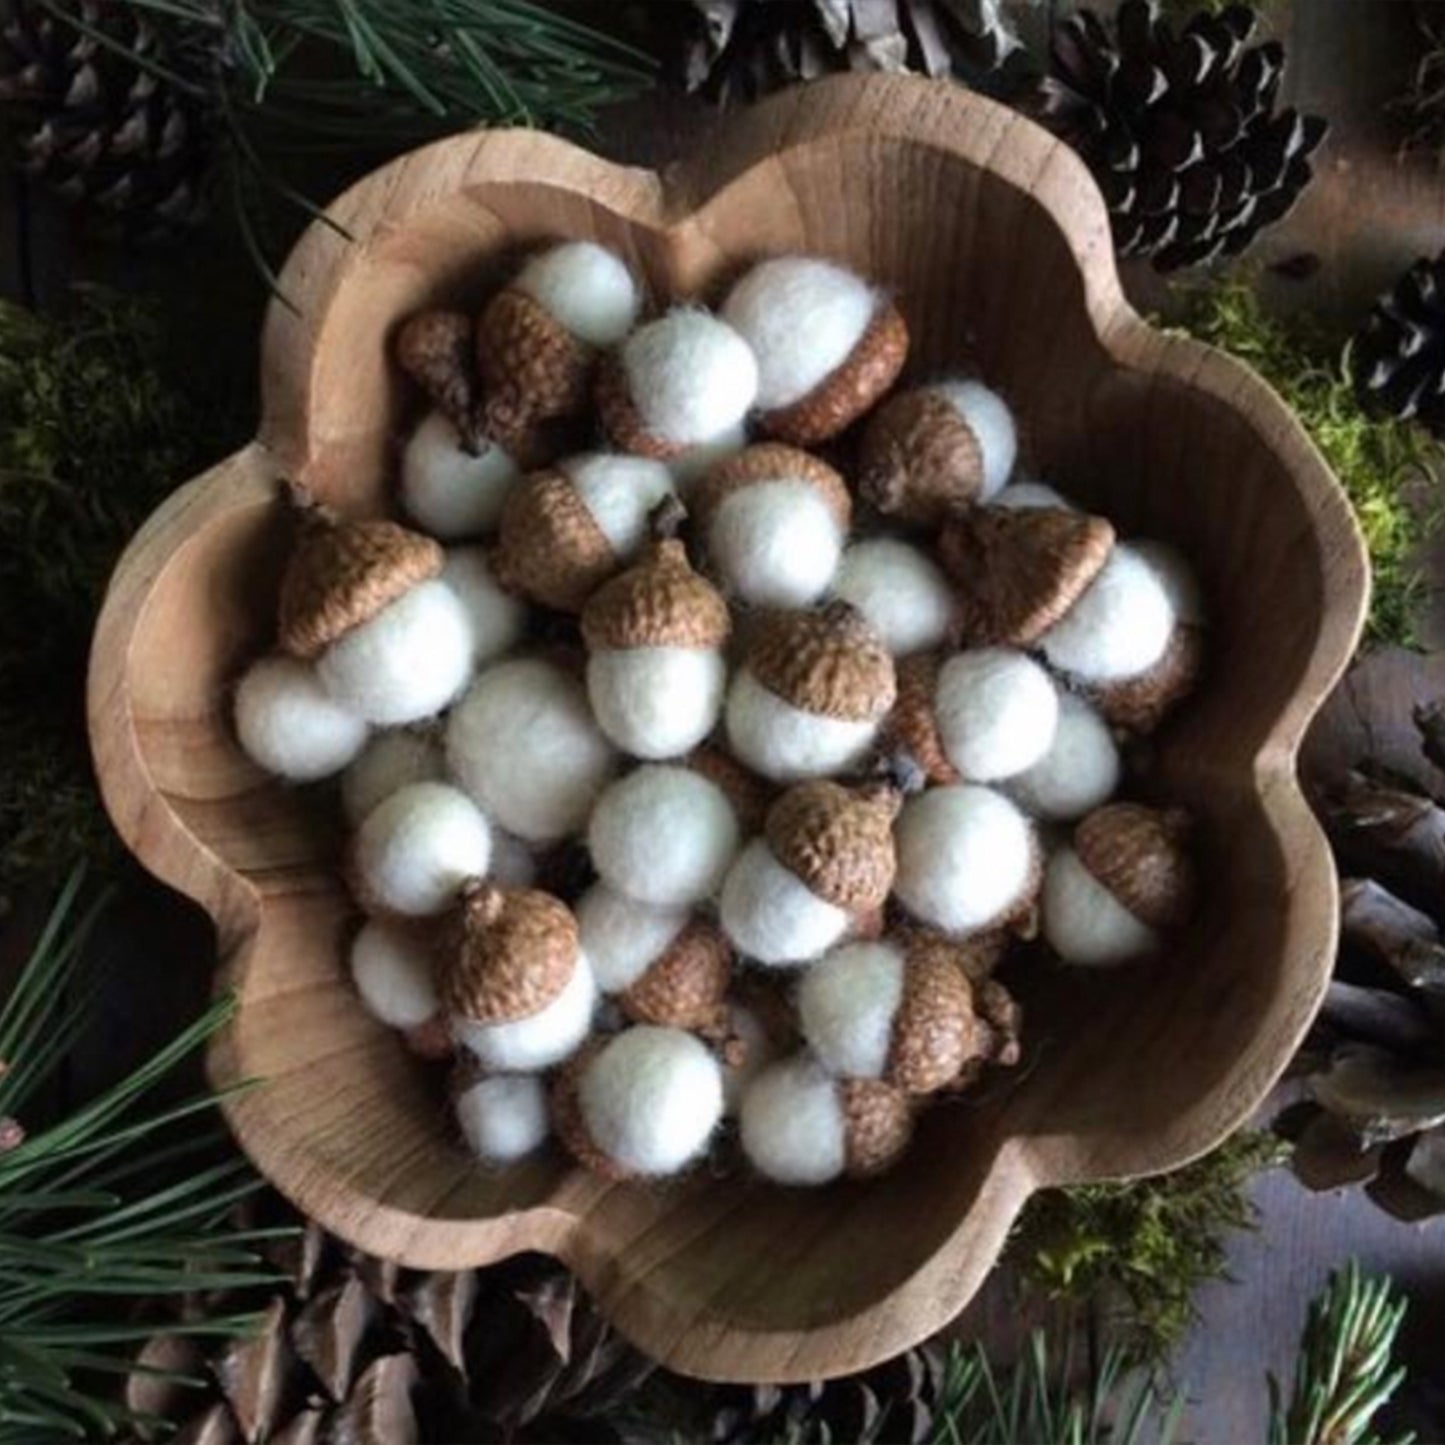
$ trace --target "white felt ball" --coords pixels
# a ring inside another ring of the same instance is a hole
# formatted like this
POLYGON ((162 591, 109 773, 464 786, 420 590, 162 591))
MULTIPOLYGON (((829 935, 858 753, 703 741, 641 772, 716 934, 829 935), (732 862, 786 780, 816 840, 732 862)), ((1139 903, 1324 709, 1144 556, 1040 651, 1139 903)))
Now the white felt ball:
POLYGON ((433 411, 422 421, 408 442, 403 455, 401 473, 401 499, 404 510, 426 532, 445 541, 482 536, 496 529, 503 501, 521 473, 508 452, 493 443, 474 456, 463 447, 455 425, 439 411, 433 411))
POLYGON ((486 874, 491 860, 491 830, 486 817, 463 792, 445 783, 419 782, 399 789, 369 813, 356 833, 356 865, 367 901, 380 909, 404 915, 424 916, 438 914, 453 902, 463 883, 486 874))
POLYGON ((537 873, 537 861, 529 848, 519 839, 494 827, 492 856, 488 874, 489 879, 505 888, 529 888, 533 886, 537 873))
POLYGON ((832 588, 834 595, 853 604, 878 631, 889 651, 898 657, 942 645, 956 618, 956 603, 952 588, 939 567, 922 550, 896 538, 878 537, 855 543, 845 550, 832 588))
POLYGON ((1017 454, 1017 430, 1012 412, 1002 396, 976 380, 953 380, 934 384, 930 390, 940 393, 951 403, 973 432, 982 453, 983 475, 978 501, 987 502, 1004 488, 1013 470, 1017 454))
POLYGON ((1133 677, 1149 669, 1163 654, 1174 626, 1174 614, 1164 586, 1154 568, 1128 544, 1116 544, 1104 566, 1065 616, 1040 637, 1040 645, 1051 665, 1089 681, 1110 681, 1133 677))
POLYGON ((700 309, 683 307, 639 328, 622 344, 620 356, 627 377, 629 394, 645 429, 665 442, 685 446, 714 441, 736 429, 753 406, 757 390, 757 363, 746 341, 730 325, 700 309))
POLYGON ((667 462, 676 489, 685 496, 687 487, 717 462, 742 450, 750 441, 746 421, 740 421, 716 437, 690 447, 667 462))
POLYGON ((376 725, 391 726, 422 720, 443 710, 465 687, 472 669, 473 633, 465 610, 454 590, 437 578, 413 587, 373 617, 344 634, 323 653, 317 664, 318 675, 331 696, 376 725))
POLYGON ((706 543, 709 557, 726 590, 748 604, 775 607, 804 607, 821 597, 833 580, 841 558, 844 536, 836 516, 815 487, 801 480, 784 478, 741 487, 725 498, 708 523, 706 543))
POLYGON ((727 677, 724 656, 716 651, 678 647, 641 647, 617 650, 600 649, 589 653, 586 676, 588 695, 600 728, 621 751, 651 760, 677 757, 693 750, 711 733, 721 712, 727 677))
POLYGON ((1051 857, 1045 876, 1042 900, 1042 925, 1044 936, 1056 953, 1067 963, 1095 966, 1115 965, 1152 952, 1161 942, 1154 930, 1133 915, 1088 870, 1071 847, 1063 847, 1051 857))
POLYGON ((602 1152, 632 1173, 648 1176, 672 1175, 702 1153, 722 1114, 723 1092, 720 1066, 708 1049, 694 1036, 678 1029, 641 1026, 628 1029, 608 1042, 583 1071, 578 1086, 580 1112, 589 1137, 602 1152))
POLYGON ((639 978, 663 954, 691 920, 687 909, 659 907, 641 903, 616 891, 605 882, 597 882, 582 895, 575 908, 582 950, 590 960, 599 989, 606 994, 623 991, 639 978))
POLYGON ((978 648, 950 656, 940 667, 934 696, 937 731, 946 756, 963 778, 988 783, 1015 775, 1042 759, 1051 745, 1057 725, 1058 692, 1044 669, 1023 653, 1009 648, 978 648))
POLYGON ((641 767, 608 787, 599 798, 590 820, 587 844, 599 875, 614 889, 640 901, 661 906, 684 907, 700 902, 716 892, 740 845, 741 837, 737 816, 723 791, 712 781, 688 768, 658 764, 641 767))
POLYGON ((585 953, 579 955, 571 978, 560 994, 536 1014, 499 1024, 481 1024, 459 1018, 453 1020, 453 1036, 489 1070, 528 1071, 550 1068, 572 1055, 589 1034, 598 995, 594 978, 585 953))
POLYGON ((376 734, 346 770, 341 780, 342 803, 347 818, 354 828, 381 802, 399 789, 412 783, 443 780, 446 774, 440 740, 430 733, 401 729, 376 734))
POLYGON ((1131 544, 1133 550, 1151 566, 1161 582, 1178 621, 1186 625, 1198 627, 1207 623, 1202 593, 1193 568, 1180 550, 1167 543, 1151 540, 1140 540, 1131 544))
POLYGON ((872 320, 879 300, 874 289, 854 273, 825 260, 794 256, 760 262, 736 283, 722 307, 722 316, 744 336, 758 360, 758 406, 765 411, 785 407, 809 394, 850 356, 872 320))
POLYGON ((727 936, 744 955, 768 966, 793 966, 814 961, 843 936, 851 923, 850 914, 814 894, 797 876, 778 862, 763 838, 748 842, 729 870, 723 884, 719 908, 720 921, 727 936))
POLYGON ((892 1043, 893 1021, 903 997, 905 968, 903 952, 890 942, 861 942, 844 944, 829 953, 804 975, 798 991, 798 1014, 802 1036, 825 1069, 842 1077, 880 1078, 884 1073, 892 1043))
POLYGON ((1050 508, 1071 511, 1076 510, 1073 504, 1052 486, 1038 481, 1024 480, 1007 485, 992 498, 992 505, 1013 509, 1050 508))
POLYGON ((297 782, 313 781, 330 775, 347 766, 363 747, 369 731, 366 722, 332 698, 321 685, 313 668, 294 658, 277 656, 261 659, 250 668, 238 686, 235 702, 236 728, 241 745, 251 759, 272 774, 297 782))
POLYGON ((595 243, 582 241, 559 244, 529 259, 511 285, 534 299, 572 334, 597 348, 615 345, 634 327, 642 300, 630 271, 616 255, 595 243))
POLYGON ((982 786, 965 784, 933 788, 906 802, 893 829, 898 860, 894 895, 918 920, 951 934, 966 936, 999 921, 1022 897, 1032 881, 1035 859, 1031 828, 1020 810, 1001 794, 982 786))
POLYGON ((483 671, 447 720, 446 749, 451 773, 497 825, 532 843, 556 840, 581 830, 600 791, 615 770, 616 754, 595 723, 582 684, 547 660, 524 658, 502 661, 483 671))
POLYGON ((460 600, 470 628, 474 665, 482 665, 512 648, 521 636, 527 622, 527 608, 520 599, 501 590, 482 547, 449 548, 441 578, 460 600))
POLYGON ((787 1185, 819 1185, 840 1177, 847 1163, 845 1122, 835 1081, 809 1056, 802 1055, 771 1065, 750 1083, 743 1096, 740 1112, 740 1136, 743 1149, 752 1166, 768 1179, 787 1185))
POLYGON ((480 1079, 458 1095, 454 1108, 459 1127, 468 1146, 484 1162, 496 1164, 509 1163, 529 1155, 544 1143, 550 1131, 545 1084, 536 1074, 502 1073, 480 1079))
POLYGON ((367 1012, 389 1027, 404 1030, 418 1027, 436 1016, 440 1007, 435 985, 432 955, 416 933, 378 920, 365 924, 353 943, 350 956, 351 976, 367 1012))
POLYGON ((730 686, 725 709, 725 723, 728 740, 737 758, 756 772, 775 781, 788 782, 835 775, 851 769, 863 759, 877 735, 878 723, 866 720, 838 719, 802 711, 763 686, 746 667, 738 670, 730 686))
POLYGON ((1062 693, 1059 698, 1058 725, 1050 749, 1037 763, 1009 781, 1008 792, 1029 813, 1050 821, 1072 821, 1108 800, 1119 786, 1121 766, 1118 750, 1109 727, 1095 709, 1074 694, 1062 693))
POLYGON ((673 492, 672 474, 663 463, 649 458, 616 453, 594 452, 572 457, 559 464, 559 469, 568 477, 618 560, 632 561, 650 535, 649 518, 660 502, 673 492))

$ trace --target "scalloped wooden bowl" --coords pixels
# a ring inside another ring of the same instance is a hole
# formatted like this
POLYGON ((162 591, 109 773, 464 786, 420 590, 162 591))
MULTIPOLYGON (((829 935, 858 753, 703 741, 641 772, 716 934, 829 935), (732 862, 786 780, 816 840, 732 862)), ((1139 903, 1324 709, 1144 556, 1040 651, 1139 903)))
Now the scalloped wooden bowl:
POLYGON ((354 186, 329 212, 351 239, 314 224, 291 257, 282 282, 300 315, 274 305, 263 338, 264 416, 257 441, 175 494, 140 532, 119 566, 98 628, 90 687, 91 727, 102 790, 118 828, 144 863, 215 918, 224 984, 238 991, 240 1012, 210 1057, 215 1082, 266 1081, 228 1106, 234 1130, 259 1167, 300 1206, 357 1246, 416 1267, 466 1267, 535 1248, 574 1267, 616 1326, 667 1365, 712 1379, 793 1380, 858 1369, 926 1337, 962 1308, 985 1277, 1028 1194, 1048 1185, 1160 1171, 1205 1151, 1250 1116, 1291 1055, 1319 1002, 1334 951, 1336 898, 1331 859, 1294 779, 1297 743, 1356 643, 1367 594, 1366 560, 1345 498, 1287 409, 1249 370, 1200 345, 1150 329, 1127 305, 1117 284, 1104 205, 1069 150, 1016 114, 949 86, 892 77, 824 81, 729 121, 718 143, 667 178, 609 164, 554 138, 516 131, 460 136, 409 155, 354 186), (430 303, 480 300, 509 249, 550 237, 592 237, 622 253, 657 297, 707 295, 745 259, 790 250, 833 256, 893 289, 914 333, 913 374, 973 364, 1016 403, 1035 470, 1135 532, 1179 543, 1198 565, 1212 619, 1210 684, 1166 730, 1149 784, 1203 819, 1203 917, 1175 955, 1153 970, 1037 976, 1026 989, 1033 1067, 980 1102, 929 1111, 906 1161, 883 1179, 808 1192, 698 1178, 661 1189, 610 1186, 550 1156, 501 1173, 483 1173, 452 1140, 434 1082, 355 1001, 342 962, 353 911, 336 872, 340 828, 330 798, 277 786, 241 756, 229 724, 228 686, 270 640, 282 547, 275 478, 292 475, 348 511, 382 510, 411 402, 386 357, 398 318, 430 303))

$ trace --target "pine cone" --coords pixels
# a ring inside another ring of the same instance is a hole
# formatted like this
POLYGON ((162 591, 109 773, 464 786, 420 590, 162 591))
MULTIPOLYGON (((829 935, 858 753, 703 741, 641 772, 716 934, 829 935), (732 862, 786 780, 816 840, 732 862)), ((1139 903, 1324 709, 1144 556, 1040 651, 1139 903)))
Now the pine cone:
POLYGON ((1042 82, 1041 106, 1045 120, 1080 153, 1098 183, 1110 210, 1118 254, 1152 257, 1156 269, 1167 271, 1242 252, 1260 231, 1286 215, 1313 175, 1308 159, 1327 133, 1325 120, 1274 107, 1286 56, 1277 40, 1248 47, 1258 17, 1245 4, 1196 14, 1179 31, 1146 0, 1123 0, 1112 31, 1092 12, 1084 9, 1057 27, 1052 48, 1052 74, 1042 82))
POLYGON ((1380 298, 1363 330, 1355 338, 1350 354, 1351 371, 1361 403, 1376 413, 1403 419, 1417 418, 1434 433, 1445 433, 1445 251, 1434 260, 1420 258, 1405 274, 1390 293, 1380 298))

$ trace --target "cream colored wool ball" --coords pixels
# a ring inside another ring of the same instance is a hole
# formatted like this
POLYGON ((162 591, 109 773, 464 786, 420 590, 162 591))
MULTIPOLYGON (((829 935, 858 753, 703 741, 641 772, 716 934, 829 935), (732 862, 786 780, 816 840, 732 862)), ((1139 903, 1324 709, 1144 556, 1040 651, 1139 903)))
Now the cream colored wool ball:
POLYGON ((970 427, 979 445, 983 464, 982 482, 976 500, 989 503, 1005 486, 1013 470, 1017 455, 1017 432, 1012 410, 999 394, 976 380, 963 379, 934 383, 928 389, 945 397, 970 427))
POLYGON ((1163 586, 1176 618, 1182 625, 1198 627, 1206 625, 1208 620, 1198 579, 1191 565, 1180 550, 1167 543, 1151 540, 1139 540, 1129 545, 1155 572, 1163 586))
POLYGON ((1065 616, 1041 636, 1039 645, 1051 665, 1086 681, 1106 682, 1137 676, 1158 662, 1169 642, 1175 619, 1167 591, 1154 567, 1130 545, 1118 543, 1101 570, 1065 616))
POLYGON ((1042 931, 1051 948, 1067 963, 1090 966, 1112 966, 1155 951, 1161 943, 1161 936, 1127 909, 1084 865, 1074 848, 1065 845, 1052 855, 1045 874, 1042 897, 1042 931))
POLYGON ((437 538, 448 541, 484 536, 495 530, 506 495, 520 474, 514 459, 498 445, 490 444, 475 455, 463 447, 456 426, 440 411, 433 411, 422 421, 405 446, 401 471, 401 500, 403 509, 424 531, 437 538))
POLYGON ((351 976, 360 997, 369 1014, 393 1029, 407 1030, 419 1027, 438 1015, 440 1005, 435 984, 432 954, 418 933, 391 923, 374 920, 364 924, 352 945, 350 956, 351 976))
POLYGON ((1006 485, 991 501, 994 506, 1015 509, 1040 508, 1051 508, 1069 511, 1077 510, 1073 504, 1052 486, 1039 481, 1023 480, 1006 485))
POLYGON ((527 608, 521 600, 500 588, 483 547, 449 548, 441 579, 460 600, 470 628, 474 666, 481 666, 511 649, 521 637, 527 623, 527 608))
POLYGON ((254 663, 238 685, 235 701, 235 716, 238 738, 247 755, 267 772, 294 782, 314 781, 342 770, 361 752, 369 731, 366 721, 328 695, 311 666, 288 656, 271 656, 254 663))
POLYGON ((582 830, 597 796, 615 771, 616 753, 596 725, 582 683, 549 661, 525 658, 502 661, 483 671, 449 717, 446 735, 447 762, 453 776, 498 826, 531 843, 555 841, 582 830))
POLYGON ((844 535, 837 515, 817 489, 806 481, 783 477, 739 489, 720 503, 707 525, 707 551, 715 571, 726 590, 744 602, 757 606, 802 607, 819 599, 833 582, 842 554, 844 535))
POLYGON ((565 459, 557 467, 570 481, 619 562, 631 561, 650 537, 650 519, 660 503, 673 492, 672 474, 662 462, 639 456, 607 452, 591 452, 565 459))
POLYGON ((1030 814, 1049 821, 1073 821, 1108 800, 1118 790, 1122 763, 1111 731, 1099 713, 1086 701, 1070 693, 1060 693, 1057 730, 1047 753, 1028 769, 1009 780, 1008 793, 1030 814))
POLYGON ((717 783, 686 767, 651 763, 613 783, 601 794, 591 817, 587 840, 593 863, 602 879, 618 892, 646 903, 667 907, 685 907, 700 902, 716 893, 742 842, 738 820, 731 803, 717 783))
POLYGON ((578 241, 558 244, 530 258, 512 283, 512 287, 532 297, 573 335, 594 347, 608 347, 620 342, 634 326, 641 307, 641 296, 631 272, 614 253, 592 242, 578 241))
POLYGON ((392 726, 428 719, 449 705, 466 685, 472 670, 473 632, 461 600, 445 582, 435 578, 416 585, 364 623, 350 629, 320 656, 316 671, 324 687, 338 702, 378 726, 392 726))
POLYGON ((966 936, 1002 922, 1027 898, 1036 881, 1037 861, 1035 840, 1027 819, 1013 803, 992 789, 971 783, 933 788, 906 801, 893 830, 898 859, 894 896, 918 920, 953 936, 966 936))
POLYGON ((587 691, 600 727, 619 748, 633 756, 648 759, 675 758, 693 750, 712 732, 721 711, 727 682, 726 662, 721 652, 697 648, 661 646, 597 650, 588 655, 587 691))
POLYGON ((536 1151, 547 1139, 550 1127, 545 1085, 537 1074, 503 1073, 481 1078, 458 1094, 453 1107, 461 1133, 472 1152, 485 1163, 501 1165, 518 1160, 536 1151))
POLYGON ((725 934, 744 955, 767 966, 794 966, 815 960, 847 933, 852 921, 850 913, 813 893, 799 877, 779 862, 764 838, 756 838, 745 846, 724 878, 718 914, 725 934))
POLYGON ((721 1068, 711 1052, 694 1036, 677 1029, 637 1025, 612 1038, 581 1071, 577 1087, 581 1119, 594 1146, 629 1173, 644 1176, 666 1176, 677 1172, 702 1155, 722 1115, 723 1095, 721 1068))
POLYGON ((399 729, 376 734, 341 777, 342 806, 349 823, 356 828, 376 806, 401 788, 413 783, 445 780, 445 762, 439 738, 430 732, 399 729))
POLYGON ((605 882, 597 882, 582 895, 575 908, 581 948, 590 961, 599 989, 605 994, 619 993, 630 987, 666 951, 687 925, 692 917, 687 909, 643 904, 615 890, 605 882))
POLYGON ((743 763, 765 777, 781 782, 842 774, 858 766, 876 739, 880 723, 871 719, 833 718, 805 711, 764 687, 745 666, 736 672, 729 688, 724 712, 726 732, 733 751, 743 763))
POLYGON ((804 974, 797 993, 799 1025, 805 1041, 823 1066, 834 1075, 875 1079, 884 1076, 893 1039, 893 1024, 904 994, 905 953, 892 943, 880 940, 854 942, 835 948, 804 974))
POLYGON ((459 1017, 452 1019, 453 1036, 487 1069, 501 1071, 530 1071, 551 1068, 571 1056, 589 1035, 597 1000, 596 982, 586 953, 579 953, 568 983, 553 1000, 536 1013, 506 1022, 486 1025, 459 1017))
POLYGON ((801 1055, 770 1065, 751 1081, 743 1095, 740 1110, 740 1136, 743 1150, 752 1166, 767 1179, 786 1185, 821 1185, 843 1176, 847 1165, 847 1130, 836 1081, 810 1056, 801 1055))
POLYGON ((386 798, 367 815, 355 837, 355 866, 366 905, 387 912, 412 916, 430 916, 442 912, 455 901, 464 883, 487 874, 491 859, 492 843, 489 821, 465 794, 446 783, 422 782, 407 785, 386 798))
POLYGON ((889 651, 898 657, 940 646, 948 636, 956 620, 957 608, 953 590, 940 568, 921 549, 894 537, 876 537, 852 544, 843 553, 831 593, 854 605, 881 635, 889 651))
POLYGON ((1022 652, 1003 647, 973 649, 949 657, 939 669, 934 701, 937 733, 948 760, 963 778, 978 782, 994 782, 1027 770, 1046 755, 1053 740, 1058 718, 1058 695, 1045 670, 1022 652))

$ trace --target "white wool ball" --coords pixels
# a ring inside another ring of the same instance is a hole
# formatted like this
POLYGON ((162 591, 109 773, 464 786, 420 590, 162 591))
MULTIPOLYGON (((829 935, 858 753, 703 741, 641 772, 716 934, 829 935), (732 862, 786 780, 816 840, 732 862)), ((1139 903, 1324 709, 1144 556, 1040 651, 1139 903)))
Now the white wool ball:
POLYGON ((905 803, 894 828, 897 866, 894 895, 917 919, 950 934, 967 935, 997 922, 1021 899, 1032 880, 1035 861, 1033 836, 1026 818, 1011 801, 987 787, 966 784, 932 788, 905 803))
POLYGON ((440 579, 453 591, 461 603, 470 627, 474 665, 481 665, 511 649, 521 637, 527 621, 527 608, 521 600, 506 592, 499 585, 482 547, 449 548, 440 579))
POLYGON ((808 395, 851 355, 873 318, 879 301, 875 289, 849 270, 822 259, 793 256, 760 262, 735 284, 722 307, 722 316, 747 340, 758 360, 758 406, 764 410, 783 408, 808 395))
POLYGON ((768 966, 791 966, 813 961, 841 938, 852 923, 849 913, 817 896, 793 873, 777 861, 765 839, 757 838, 746 845, 726 875, 720 899, 719 918, 726 935, 745 956, 768 966))
POLYGON ((685 495, 685 489, 715 463, 742 450, 750 441, 746 421, 740 421, 716 437, 690 447, 667 462, 676 489, 685 495))
POLYGON ((252 760, 271 773, 298 783, 324 778, 347 766, 360 752, 369 734, 366 722, 326 693, 313 668, 300 660, 276 655, 254 663, 238 685, 235 701, 236 728, 241 746, 252 760))
POLYGON ((1039 644, 1051 665, 1089 681, 1111 681, 1133 677, 1149 669, 1163 655, 1173 629, 1174 615, 1167 592, 1154 568, 1131 545, 1116 544, 1103 567, 1066 615, 1042 636, 1039 644))
POLYGON ((1063 847, 1051 857, 1045 876, 1042 900, 1042 929, 1047 942, 1066 963, 1106 967, 1152 952, 1161 942, 1156 932, 1128 911, 1112 893, 1087 869, 1071 847, 1063 847))
POLYGON ((757 363, 746 341, 729 325, 701 309, 681 307, 633 332, 622 345, 620 354, 632 402, 645 429, 665 442, 685 446, 713 441, 735 430, 753 406, 757 390, 757 363))
POLYGON ((630 1028, 609 1041, 583 1071, 577 1088, 580 1111, 588 1136, 603 1153, 632 1173, 653 1177, 675 1173, 701 1154, 721 1117, 723 1101, 721 1067, 708 1049, 694 1036, 679 1029, 641 1026, 630 1028))
POLYGON ((1072 503, 1053 487, 1038 481, 1024 480, 1007 485, 992 498, 992 505, 1013 509, 1050 508, 1072 511, 1076 509, 1072 503))
POLYGON ((979 444, 983 463, 983 478, 977 501, 988 502, 1005 487, 1013 470, 1017 455, 1017 429, 1011 409, 999 394, 976 380, 955 380, 936 383, 929 389, 943 395, 968 424, 979 444))
POLYGON ((519 839, 498 829, 493 829, 493 846, 488 878, 502 887, 516 889, 533 887, 537 874, 537 861, 528 847, 519 839))
POLYGON ((584 894, 575 907, 581 947, 591 963, 598 986, 606 995, 623 991, 639 978, 667 949, 689 923, 691 914, 683 908, 665 908, 641 903, 616 891, 605 882, 596 883, 584 894))
POLYGON ((658 505, 673 492, 672 472, 660 461, 626 454, 596 452, 573 457, 559 464, 618 559, 630 562, 650 536, 650 517, 658 505))
POLYGON ((356 866, 367 901, 380 909, 406 915, 424 916, 438 914, 454 901, 463 883, 486 874, 491 860, 491 830, 486 817, 464 793, 446 783, 420 782, 399 789, 369 813, 356 833, 356 866))
POLYGON ((743 1096, 740 1112, 740 1140, 746 1156, 759 1173, 776 1182, 791 1185, 822 1185, 843 1175, 847 1159, 845 1122, 835 1082, 810 1056, 802 1055, 771 1065, 750 1083, 743 1096))
POLYGON ((893 1021, 904 994, 905 961, 902 951, 890 942, 862 942, 845 944, 830 952, 805 974, 798 990, 799 1023, 804 1039, 825 1069, 843 1077, 880 1078, 886 1069, 892 1042, 893 1021))
POLYGON ((640 293, 632 275, 622 261, 609 250, 592 242, 580 241, 558 244, 529 259, 511 285, 534 299, 572 334, 595 347, 609 347, 622 340, 635 324, 641 305, 640 293))
POLYGON ((457 1095, 454 1108, 459 1127, 468 1146, 484 1162, 496 1164, 510 1163, 532 1153, 544 1143, 551 1129, 544 1081, 535 1074, 503 1073, 481 1079, 457 1095))
POLYGON ((815 487, 801 480, 779 479, 737 489, 720 504, 707 525, 707 548, 710 560, 725 589, 743 601, 757 606, 803 607, 819 599, 834 579, 842 553, 844 537, 836 515, 815 487))
POLYGON ((404 1030, 418 1027, 436 1016, 440 1007, 434 980, 433 958, 425 943, 415 932, 382 921, 371 921, 363 926, 353 943, 350 955, 351 978, 369 1014, 391 1028, 404 1030))
POLYGON ((503 1071, 528 1071, 550 1068, 572 1055, 589 1034, 597 999, 596 981, 584 952, 578 957, 572 976, 560 994, 538 1012, 522 1018, 498 1024, 482 1024, 456 1017, 452 1022, 454 1037, 488 1069, 503 1071))
POLYGON ((1153 540, 1139 540, 1131 544, 1133 550, 1151 566, 1160 580, 1178 621, 1186 625, 1198 627, 1206 624, 1204 601, 1197 577, 1191 565, 1180 550, 1170 544, 1153 540))
POLYGON ((680 647, 642 647, 616 650, 601 649, 590 652, 586 671, 588 695, 601 730, 625 753, 652 760, 677 757, 693 750, 712 732, 720 715, 727 678, 725 661, 721 652, 680 647))
POLYGON ((1118 788, 1122 763, 1111 731, 1098 712, 1080 697, 1066 693, 1059 696, 1058 724, 1048 753, 1030 768, 1010 780, 1008 790, 1015 800, 1030 813, 1050 821, 1072 821, 1108 800, 1118 788))
POLYGON ((376 734, 346 770, 341 780, 341 792, 344 811, 353 827, 358 826, 377 805, 404 786, 418 782, 443 780, 445 776, 444 760, 439 740, 430 733, 401 729, 376 734))
POLYGON ((739 760, 756 772, 775 781, 789 782, 841 774, 859 764, 875 740, 879 725, 874 721, 832 718, 803 711, 765 688, 747 668, 740 668, 732 680, 725 708, 725 725, 729 744, 739 760))
POLYGON ((466 611, 456 593, 440 579, 431 579, 412 588, 373 617, 344 634, 323 653, 317 664, 318 676, 332 697, 377 725, 390 726, 422 720, 443 710, 464 689, 472 669, 473 635, 466 611))
POLYGON ((548 661, 523 658, 499 662, 483 672, 449 717, 445 744, 451 773, 499 826, 532 843, 554 841, 581 830, 597 796, 614 771, 616 754, 594 722, 582 683, 548 661))
POLYGON ((934 701, 937 730, 947 758, 964 778, 989 783, 1015 775, 1042 759, 1053 741, 1058 715, 1058 694, 1046 671, 1023 653, 1009 648, 979 648, 950 656, 939 669, 934 701))
POLYGON ((754 1079, 778 1058, 778 1052, 774 1040, 756 1013, 748 1007, 735 1004, 729 1010, 729 1039, 733 1045, 727 1057, 736 1062, 725 1062, 723 1072, 725 1116, 734 1117, 738 1114, 742 1100, 754 1079))
POLYGON ((740 825, 730 802, 718 785, 689 768, 657 764, 642 767, 609 786, 599 798, 590 820, 587 844, 599 876, 619 892, 646 903, 677 908, 697 903, 715 894, 741 843, 740 825))
POLYGON ((498 445, 488 445, 476 455, 463 448, 456 426, 442 413, 434 410, 423 420, 409 440, 403 453, 401 473, 401 501, 404 510, 423 530, 440 539, 449 540, 481 536, 496 529, 504 500, 521 473, 512 457, 498 445))
POLYGON ((944 642, 956 618, 956 602, 952 588, 940 568, 922 550, 896 538, 880 537, 854 543, 845 550, 833 586, 833 594, 857 607, 880 634, 889 651, 898 657, 937 647, 944 642))

